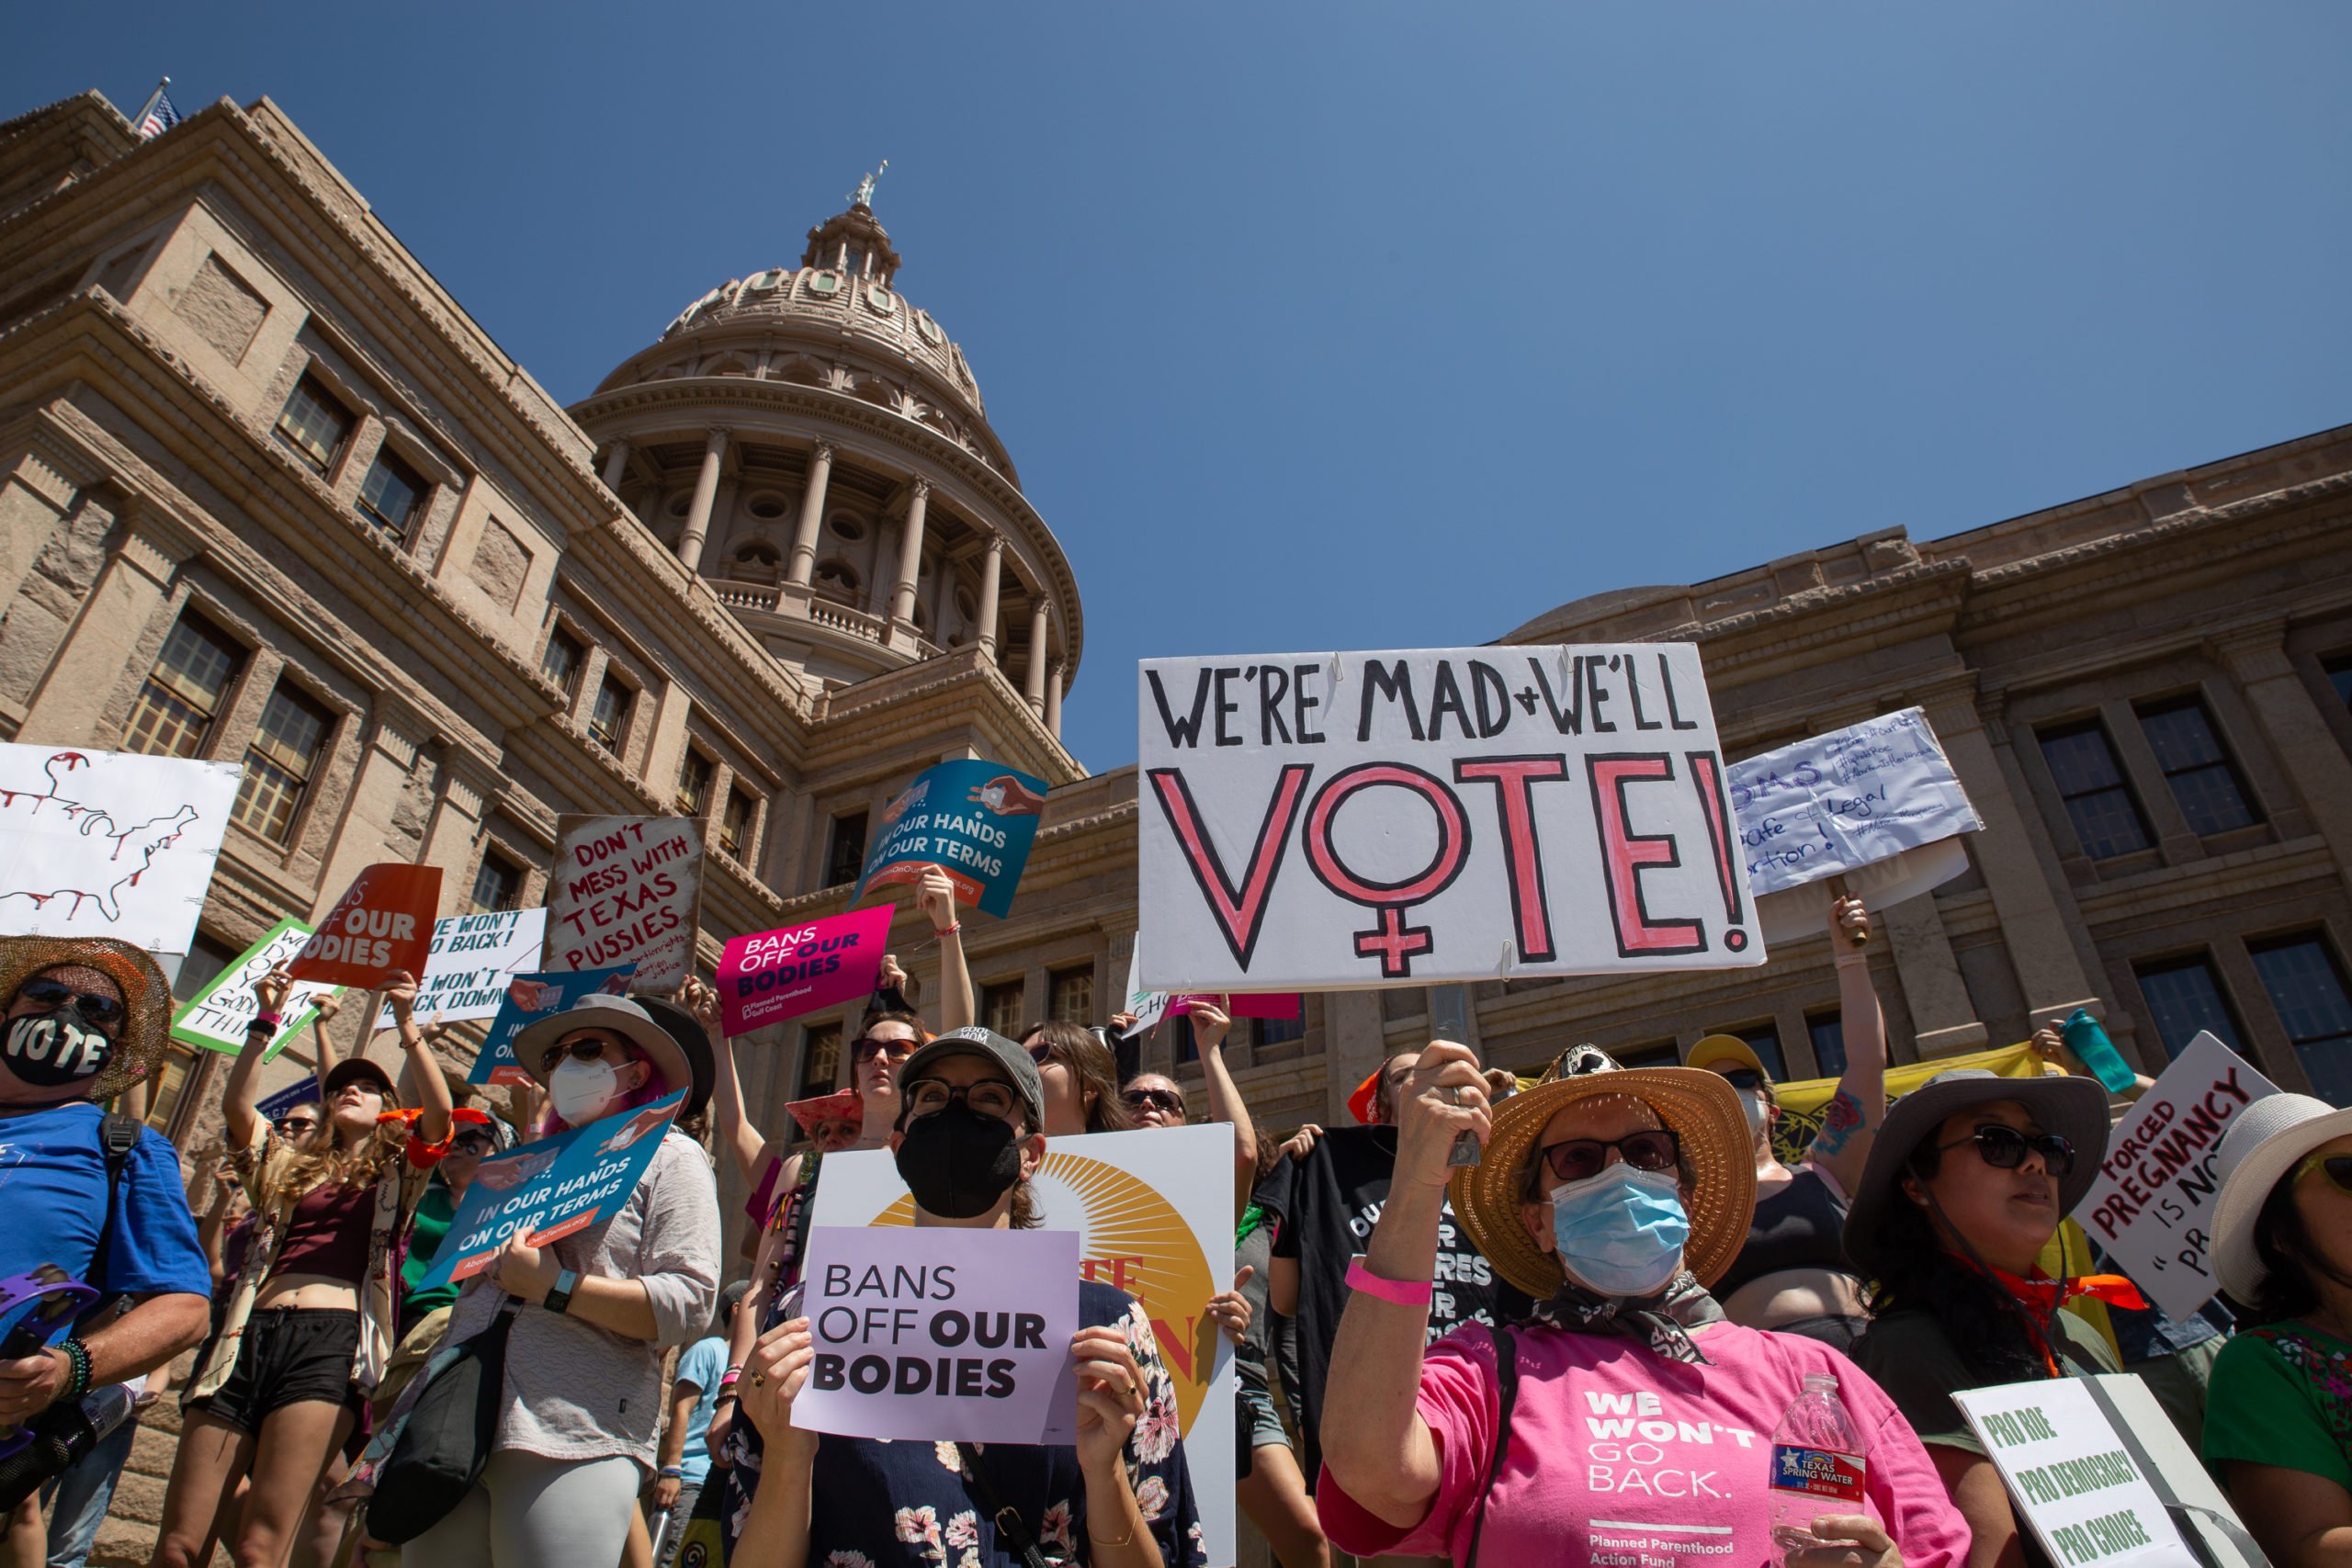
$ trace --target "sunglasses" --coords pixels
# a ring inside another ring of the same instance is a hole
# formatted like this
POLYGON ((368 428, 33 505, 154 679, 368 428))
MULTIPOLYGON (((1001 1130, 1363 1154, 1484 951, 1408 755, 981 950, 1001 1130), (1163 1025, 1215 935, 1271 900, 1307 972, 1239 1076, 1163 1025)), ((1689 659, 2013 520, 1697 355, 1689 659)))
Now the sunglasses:
POLYGON ((1171 1090, 1149 1089, 1138 1089, 1125 1091, 1122 1098, 1127 1105, 1138 1111, 1152 1109, 1166 1114, 1183 1114, 1185 1102, 1181 1095, 1171 1090))
POLYGON ((2326 1156, 2314 1153, 2304 1157, 2294 1168, 2290 1185, 2297 1183, 2314 1171, 2323 1171, 2330 1184, 2342 1193, 2352 1196, 2352 1156, 2326 1156))
POLYGON ((853 1061, 861 1064, 887 1052, 894 1058, 902 1058, 910 1055, 918 1043, 914 1039, 887 1039, 863 1035, 852 1043, 853 1061))
POLYGON ((127 1015, 124 1004, 113 997, 79 991, 54 978, 38 977, 24 982, 17 993, 19 998, 32 1000, 45 1009, 51 1010, 71 1003, 83 1019, 90 1022, 104 1025, 118 1023, 127 1015))
POLYGON ((1987 1166, 1999 1169, 2018 1169, 2029 1151, 2041 1155, 2045 1172, 2056 1179, 2069 1175, 2075 1163, 2075 1147, 2069 1139, 2055 1134, 2029 1134, 2002 1123, 1989 1123, 1979 1126, 1968 1136, 1937 1147, 1945 1152, 1973 1142, 1982 1159, 1987 1166))
POLYGON ((918 1118, 944 1110, 960 1096, 972 1110, 987 1116, 1003 1118, 1011 1116, 1021 1102, 1017 1092, 1012 1086, 993 1079, 964 1088, 952 1087, 941 1079, 924 1078, 906 1087, 901 1090, 910 1114, 918 1118))
POLYGON ((288 1117, 279 1122, 279 1129, 284 1135, 296 1138, 306 1136, 317 1127, 319 1122, 313 1117, 288 1117))
POLYGON ((567 1057, 584 1062, 591 1062, 602 1059, 609 1043, 600 1039, 585 1038, 559 1043, 547 1048, 542 1056, 542 1068, 551 1074, 567 1057))
POLYGON ((1637 1170, 1657 1172, 1678 1168, 1679 1159, 1679 1134, 1669 1130, 1644 1130, 1616 1140, 1572 1139, 1545 1146, 1540 1154, 1557 1181, 1573 1182, 1589 1179, 1604 1169, 1613 1149, 1626 1165, 1637 1170))
POLYGON ((1763 1074, 1754 1069, 1747 1068, 1736 1068, 1723 1072, 1721 1076, 1736 1089, 1749 1091, 1758 1090, 1764 1087, 1763 1074))
POLYGON ((487 1135, 476 1134, 453 1138, 448 1146, 448 1153, 455 1155, 470 1155, 478 1157, 491 1153, 494 1146, 493 1140, 487 1135))

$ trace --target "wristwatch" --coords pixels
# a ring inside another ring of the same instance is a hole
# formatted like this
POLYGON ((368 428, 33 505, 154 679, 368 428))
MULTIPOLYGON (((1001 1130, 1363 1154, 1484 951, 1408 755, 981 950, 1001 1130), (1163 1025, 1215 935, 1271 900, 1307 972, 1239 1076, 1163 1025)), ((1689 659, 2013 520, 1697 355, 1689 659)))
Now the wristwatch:
POLYGON ((561 1314, 567 1312, 579 1280, 577 1271, 568 1269, 560 1269, 555 1282, 543 1300, 543 1306, 551 1313, 561 1314))

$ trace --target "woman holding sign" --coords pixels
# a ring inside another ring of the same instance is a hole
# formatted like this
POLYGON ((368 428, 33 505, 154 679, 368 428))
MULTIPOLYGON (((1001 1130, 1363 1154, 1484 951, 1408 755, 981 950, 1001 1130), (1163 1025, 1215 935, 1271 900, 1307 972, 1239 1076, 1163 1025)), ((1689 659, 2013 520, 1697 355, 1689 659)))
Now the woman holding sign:
POLYGON ((1476 1056, 1458 1043, 1430 1044, 1399 1090, 1395 1178, 1366 1251, 1351 1264, 1325 1404, 1318 1511, 1334 1544, 1355 1553, 1434 1554, 1491 1564, 1635 1562, 1662 1568, 1787 1562, 1791 1568, 1958 1568, 1967 1536, 1895 1404, 1837 1351, 1811 1338, 1757 1331, 1727 1321, 1707 1289, 1744 1243, 1755 1199, 1750 1134, 1735 1093, 1720 1076, 1685 1067, 1602 1070, 1550 1078, 1491 1109, 1476 1056), (1513 1330, 1468 1325, 1423 1350, 1448 1189, 1455 1215, 1498 1271, 1538 1303, 1532 1321, 1513 1330), (1794 1403, 1826 1376, 1860 1432, 1861 1456, 1801 1450, 1821 1487, 1776 1488, 1775 1431, 1794 1403), (1466 1133, 1486 1145, 1480 1166, 1454 1167, 1451 1148, 1466 1133))
MULTIPOLYGON (((445 1517, 403 1546, 402 1562, 435 1568, 496 1563, 502 1568, 570 1568, 618 1562, 640 1490, 654 1472, 663 1350, 699 1337, 718 1300, 719 1225, 715 1182, 702 1147, 672 1126, 632 1190, 590 1226, 536 1247, 518 1231, 491 1269, 467 1281, 453 1307, 446 1343, 458 1344, 484 1330, 510 1297, 521 1303, 511 1328, 492 1449, 481 1478, 445 1517)), ((694 1112, 692 1065, 677 1039, 636 1002, 598 993, 524 1029, 513 1043, 516 1059, 548 1093, 550 1134, 572 1130, 689 1089, 682 1113, 694 1112)))
POLYGON ((388 976, 384 991, 424 1105, 403 1114, 391 1077, 363 1055, 337 1063, 322 1082, 322 1123, 299 1144, 283 1137, 257 1113, 259 1067, 277 1031, 293 980, 277 968, 254 984, 260 1008, 226 1082, 224 1114, 233 1166, 253 1203, 255 1224, 247 1257, 216 1336, 200 1354, 166 1496, 155 1562, 186 1568, 209 1548, 223 1502, 250 1475, 232 1548, 240 1562, 281 1560, 330 1460, 343 1448, 387 1363, 394 1339, 398 1246, 450 1134, 452 1108, 446 1081, 413 1014, 417 983, 404 971, 388 976))
MULTIPOLYGON (((761 1335, 735 1385, 745 1413, 765 1439, 759 1469, 737 1465, 732 1483, 752 1495, 730 1509, 733 1568, 934 1562, 987 1568, 1022 1568, 1030 1551, 1100 1568, 1190 1568, 1205 1561, 1177 1423, 1174 1390, 1140 1304, 1125 1292, 1095 1281, 1079 1283, 1080 1327, 1069 1349, 1078 1388, 1077 1441, 1071 1447, 898 1442, 817 1435, 794 1427, 791 1412, 815 1359, 808 1320, 794 1315, 761 1335)), ((914 1200, 915 1225, 982 1229, 1024 1228, 1035 1223, 1029 1181, 1045 1161, 1046 1089, 1028 1051, 977 1026, 941 1036, 909 1060, 891 1147, 914 1200)))
POLYGON ((2098 1175, 2109 1130, 2106 1092, 2095 1079, 2069 1077, 2010 1078, 1974 1067, 1939 1073, 1890 1108, 1861 1179, 1845 1230, 1846 1250, 1861 1271, 1874 1279, 1872 1325, 1854 1351, 1856 1361, 1886 1387, 1919 1436, 1973 1535, 1970 1568, 2022 1562, 2047 1568, 2040 1547, 2016 1518, 1998 1472, 1951 1396, 1957 1392, 2065 1375, 2120 1371, 2106 1339, 2063 1303, 2082 1295, 2137 1307, 2145 1303, 2120 1275, 2052 1280, 2039 1270, 2037 1258, 2098 1175))

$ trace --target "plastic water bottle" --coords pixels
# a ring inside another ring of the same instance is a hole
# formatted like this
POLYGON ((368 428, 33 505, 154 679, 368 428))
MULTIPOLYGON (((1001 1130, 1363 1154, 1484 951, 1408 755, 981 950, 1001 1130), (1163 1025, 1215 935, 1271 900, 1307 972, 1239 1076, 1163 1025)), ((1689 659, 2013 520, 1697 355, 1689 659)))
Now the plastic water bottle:
POLYGON ((1866 1469, 1863 1443, 1855 1422, 1838 1396, 1837 1377, 1825 1372, 1805 1375, 1801 1392, 1784 1414, 1771 1439, 1770 1484, 1775 1561, 1785 1562, 1788 1554, 1819 1544, 1810 1527, 1823 1514, 1863 1514, 1866 1469))

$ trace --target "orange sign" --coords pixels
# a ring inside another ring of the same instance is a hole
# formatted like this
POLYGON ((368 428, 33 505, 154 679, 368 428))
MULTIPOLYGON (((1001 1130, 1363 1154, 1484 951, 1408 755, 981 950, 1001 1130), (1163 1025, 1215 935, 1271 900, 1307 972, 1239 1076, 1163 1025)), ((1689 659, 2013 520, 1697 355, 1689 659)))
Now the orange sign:
POLYGON ((357 987, 374 987, 397 970, 422 976, 429 955, 443 874, 438 866, 388 863, 368 867, 344 894, 288 967, 293 977, 357 987))

